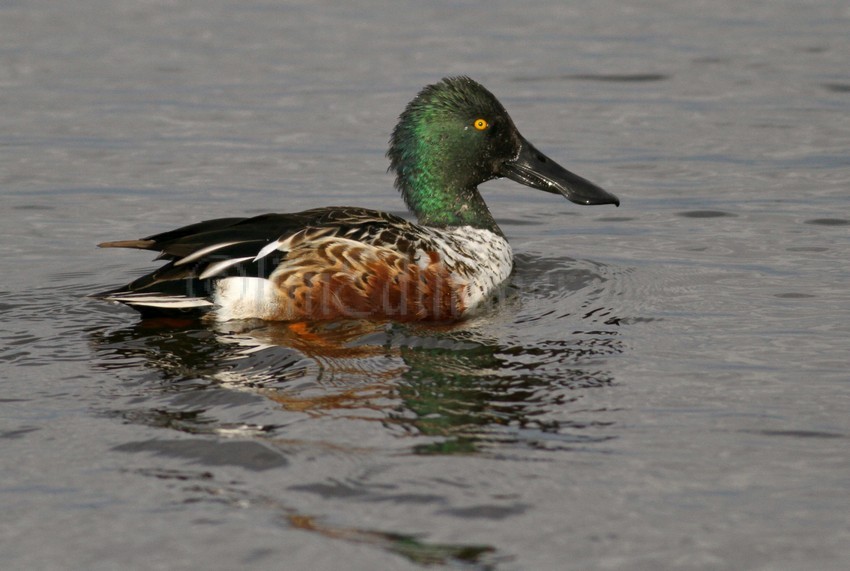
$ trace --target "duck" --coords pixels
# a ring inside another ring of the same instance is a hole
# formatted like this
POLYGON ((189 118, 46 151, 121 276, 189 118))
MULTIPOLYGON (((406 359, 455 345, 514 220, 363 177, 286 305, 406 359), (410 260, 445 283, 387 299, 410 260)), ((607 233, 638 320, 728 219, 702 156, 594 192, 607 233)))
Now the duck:
POLYGON ((249 319, 296 322, 348 319, 455 322, 476 314, 511 275, 514 263, 511 246, 485 203, 478 188, 483 182, 503 177, 582 205, 621 204, 616 196, 559 165, 524 138, 499 100, 481 84, 466 76, 454 76, 426 86, 407 104, 392 132, 386 156, 395 175, 395 186, 416 222, 382 211, 358 207, 322 207, 299 212, 206 220, 140 239, 102 242, 100 248, 126 248, 155 251, 166 264, 126 285, 91 295, 96 298, 129 306, 141 313, 142 318, 192 315, 218 322, 249 319))

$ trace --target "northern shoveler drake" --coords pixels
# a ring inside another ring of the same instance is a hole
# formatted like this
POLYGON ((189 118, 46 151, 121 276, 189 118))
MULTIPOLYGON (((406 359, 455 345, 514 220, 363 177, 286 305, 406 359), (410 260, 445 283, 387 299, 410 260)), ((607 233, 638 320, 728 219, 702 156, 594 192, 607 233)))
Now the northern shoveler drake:
POLYGON ((325 207, 294 213, 208 220, 141 239, 101 243, 99 247, 153 250, 169 263, 127 285, 93 296, 129 305, 144 315, 161 317, 200 312, 219 321, 254 318, 266 320, 302 321, 347 318, 452 321, 468 316, 508 278, 513 268, 512 250, 477 189, 481 183, 501 176, 584 205, 619 204, 617 196, 570 172, 539 151, 521 135, 503 106, 490 91, 468 77, 451 77, 423 88, 404 110, 392 134, 387 155, 399 191, 418 224, 385 212, 356 207, 325 207))

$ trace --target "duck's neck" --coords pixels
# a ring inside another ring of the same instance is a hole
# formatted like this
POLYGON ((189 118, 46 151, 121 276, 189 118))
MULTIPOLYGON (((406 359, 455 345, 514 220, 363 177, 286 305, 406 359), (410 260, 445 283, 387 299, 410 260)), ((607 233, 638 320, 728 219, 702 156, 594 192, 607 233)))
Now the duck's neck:
POLYGON ((439 228, 465 226, 488 230, 498 234, 503 235, 476 187, 461 184, 450 176, 441 176, 428 168, 406 173, 399 177, 397 183, 407 206, 417 218, 420 224, 439 228))

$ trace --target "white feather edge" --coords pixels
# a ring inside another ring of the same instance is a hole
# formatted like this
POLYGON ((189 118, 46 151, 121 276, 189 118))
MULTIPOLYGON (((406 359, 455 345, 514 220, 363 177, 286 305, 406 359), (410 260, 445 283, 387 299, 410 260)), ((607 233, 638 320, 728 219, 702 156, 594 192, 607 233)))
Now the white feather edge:
POLYGON ((198 279, 206 279, 214 276, 220 273, 229 267, 248 260, 252 260, 251 255, 246 257, 243 257, 220 261, 210 265, 198 276, 198 279))
POLYGON ((268 255, 272 252, 279 249, 285 243, 278 239, 271 242, 262 248, 253 259, 252 261, 256 262, 261 259, 268 255))
POLYGON ((231 242, 225 242, 211 245, 200 249, 186 256, 175 262, 174 266, 180 266, 196 260, 206 255, 219 249, 242 243, 242 241, 233 241, 231 242))
POLYGON ((158 295, 136 294, 129 293, 124 295, 119 294, 107 297, 106 300, 119 302, 131 305, 141 305, 153 307, 172 308, 176 308, 205 307, 215 305, 211 302, 202 298, 198 298, 158 295))

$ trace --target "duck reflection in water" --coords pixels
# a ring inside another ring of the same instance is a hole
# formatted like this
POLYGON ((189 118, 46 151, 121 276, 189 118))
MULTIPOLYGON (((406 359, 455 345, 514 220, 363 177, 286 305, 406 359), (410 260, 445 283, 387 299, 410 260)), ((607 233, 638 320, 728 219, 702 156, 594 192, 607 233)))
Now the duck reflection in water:
MULTIPOLYGON (((214 329, 197 324, 179 328, 149 320, 110 333, 96 332, 91 335, 103 368, 136 367, 141 356, 146 366, 157 371, 162 393, 179 393, 200 390, 248 391, 278 403, 285 411, 317 417, 328 415, 359 421, 378 422, 397 435, 425 437, 412 443, 416 453, 469 453, 490 445, 523 441, 534 444, 535 435, 561 439, 564 446, 607 439, 606 435, 582 434, 581 426, 564 419, 563 408, 581 398, 585 390, 612 384, 612 376, 598 365, 601 357, 621 352, 621 343, 614 332, 599 331, 567 341, 541 342, 534 348, 501 346, 466 326, 416 326, 364 321, 305 323, 231 322, 214 329)), ((209 429, 210 417, 204 416, 205 429, 209 429)))

